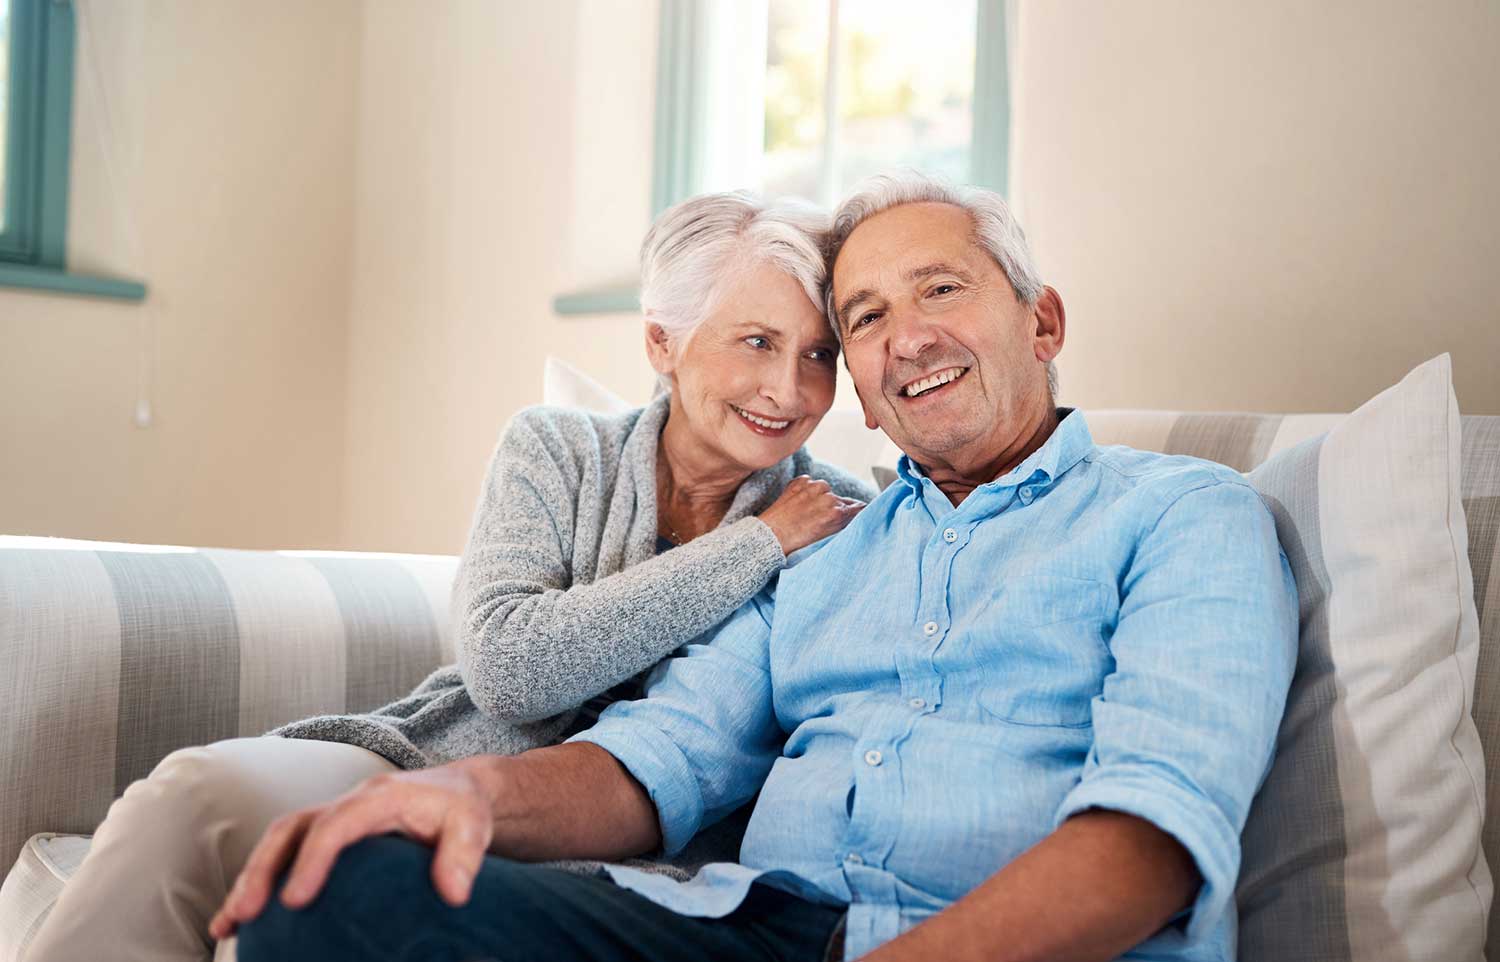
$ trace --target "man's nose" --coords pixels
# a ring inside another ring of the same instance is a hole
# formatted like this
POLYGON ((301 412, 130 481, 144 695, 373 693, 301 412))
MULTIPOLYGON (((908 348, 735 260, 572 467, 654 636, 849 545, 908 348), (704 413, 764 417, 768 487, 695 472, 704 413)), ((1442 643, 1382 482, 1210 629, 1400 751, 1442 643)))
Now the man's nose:
POLYGON ((902 358, 914 359, 936 342, 936 332, 915 310, 892 308, 889 317, 891 332, 889 343, 891 354, 902 358))

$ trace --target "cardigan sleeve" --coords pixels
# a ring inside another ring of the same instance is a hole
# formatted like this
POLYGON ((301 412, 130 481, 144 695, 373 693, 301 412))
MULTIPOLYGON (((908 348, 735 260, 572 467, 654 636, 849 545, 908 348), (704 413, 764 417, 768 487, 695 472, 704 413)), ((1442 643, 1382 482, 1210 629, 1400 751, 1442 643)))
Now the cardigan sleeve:
POLYGON ((675 649, 721 621, 755 595, 786 562, 772 530, 756 517, 744 517, 675 549, 588 584, 573 585, 571 548, 583 498, 604 496, 584 467, 601 441, 596 434, 585 443, 561 443, 560 435, 583 425, 549 423, 549 418, 579 415, 530 408, 515 417, 492 458, 454 588, 453 603, 460 671, 474 705, 497 720, 522 721, 554 716, 653 666, 675 649))

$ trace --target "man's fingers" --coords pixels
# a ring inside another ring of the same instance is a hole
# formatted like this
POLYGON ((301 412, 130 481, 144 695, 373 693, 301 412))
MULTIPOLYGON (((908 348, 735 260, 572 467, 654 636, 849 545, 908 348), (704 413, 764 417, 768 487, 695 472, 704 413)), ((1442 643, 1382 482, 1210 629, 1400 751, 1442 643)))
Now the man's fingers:
POLYGON ((488 818, 456 805, 446 815, 432 863, 432 879, 437 892, 450 906, 459 907, 467 903, 476 877, 482 865, 490 840, 491 830, 488 818))
POLYGON ((276 876, 291 857, 317 811, 305 810, 284 816, 271 823, 255 847, 222 906, 210 925, 210 930, 216 939, 226 937, 239 923, 249 921, 258 916, 268 898, 276 876))
POLYGON ((377 795, 358 795, 348 797, 323 810, 309 825, 282 891, 282 902, 287 908, 296 909, 309 904, 323 887, 337 857, 344 848, 365 837, 381 833, 393 827, 381 813, 385 806, 382 798, 377 795))

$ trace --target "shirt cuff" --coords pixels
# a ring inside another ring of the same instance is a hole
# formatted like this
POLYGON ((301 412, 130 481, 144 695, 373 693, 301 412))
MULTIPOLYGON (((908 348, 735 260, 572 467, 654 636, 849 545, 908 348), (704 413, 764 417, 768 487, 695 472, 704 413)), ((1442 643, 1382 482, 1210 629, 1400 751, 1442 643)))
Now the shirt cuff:
POLYGON ((701 827, 705 808, 700 788, 686 757, 673 741, 657 729, 602 717, 596 725, 567 739, 565 743, 584 742, 595 744, 615 757, 646 790, 656 808, 661 835, 663 854, 670 857, 685 847, 701 827))
POLYGON ((1054 830, 1068 818, 1092 808, 1121 812, 1143 819, 1177 840, 1193 858, 1203 881, 1190 912, 1185 939, 1194 943, 1212 934, 1234 898, 1240 863, 1239 835, 1210 801, 1153 772, 1121 765, 1117 770, 1099 769, 1067 794, 1054 820, 1054 830))

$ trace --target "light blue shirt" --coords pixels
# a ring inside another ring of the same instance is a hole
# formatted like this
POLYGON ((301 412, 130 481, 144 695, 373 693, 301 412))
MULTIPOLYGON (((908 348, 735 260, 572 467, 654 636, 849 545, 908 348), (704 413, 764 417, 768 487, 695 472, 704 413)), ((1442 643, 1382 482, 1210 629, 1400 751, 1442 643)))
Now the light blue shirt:
POLYGON ((1295 586, 1268 510, 1238 472, 1204 461, 1094 445, 1082 414, 1074 411, 1032 457, 955 506, 910 460, 900 460, 898 478, 842 532, 782 571, 777 582, 653 672, 642 700, 612 704, 593 728, 572 738, 606 748, 645 787, 656 806, 666 853, 759 793, 737 864, 715 863, 686 883, 618 866, 609 869, 616 882, 684 915, 715 917, 730 914, 757 880, 829 905, 847 904, 846 958, 862 955, 949 906, 1076 814, 1096 807, 1138 815, 1176 838, 1194 858, 1204 881, 1190 909, 1124 958, 1144 960, 1230 960, 1236 953, 1234 890, 1240 862, 1239 839, 1251 801, 1269 768, 1295 660, 1298 614, 1295 586))

